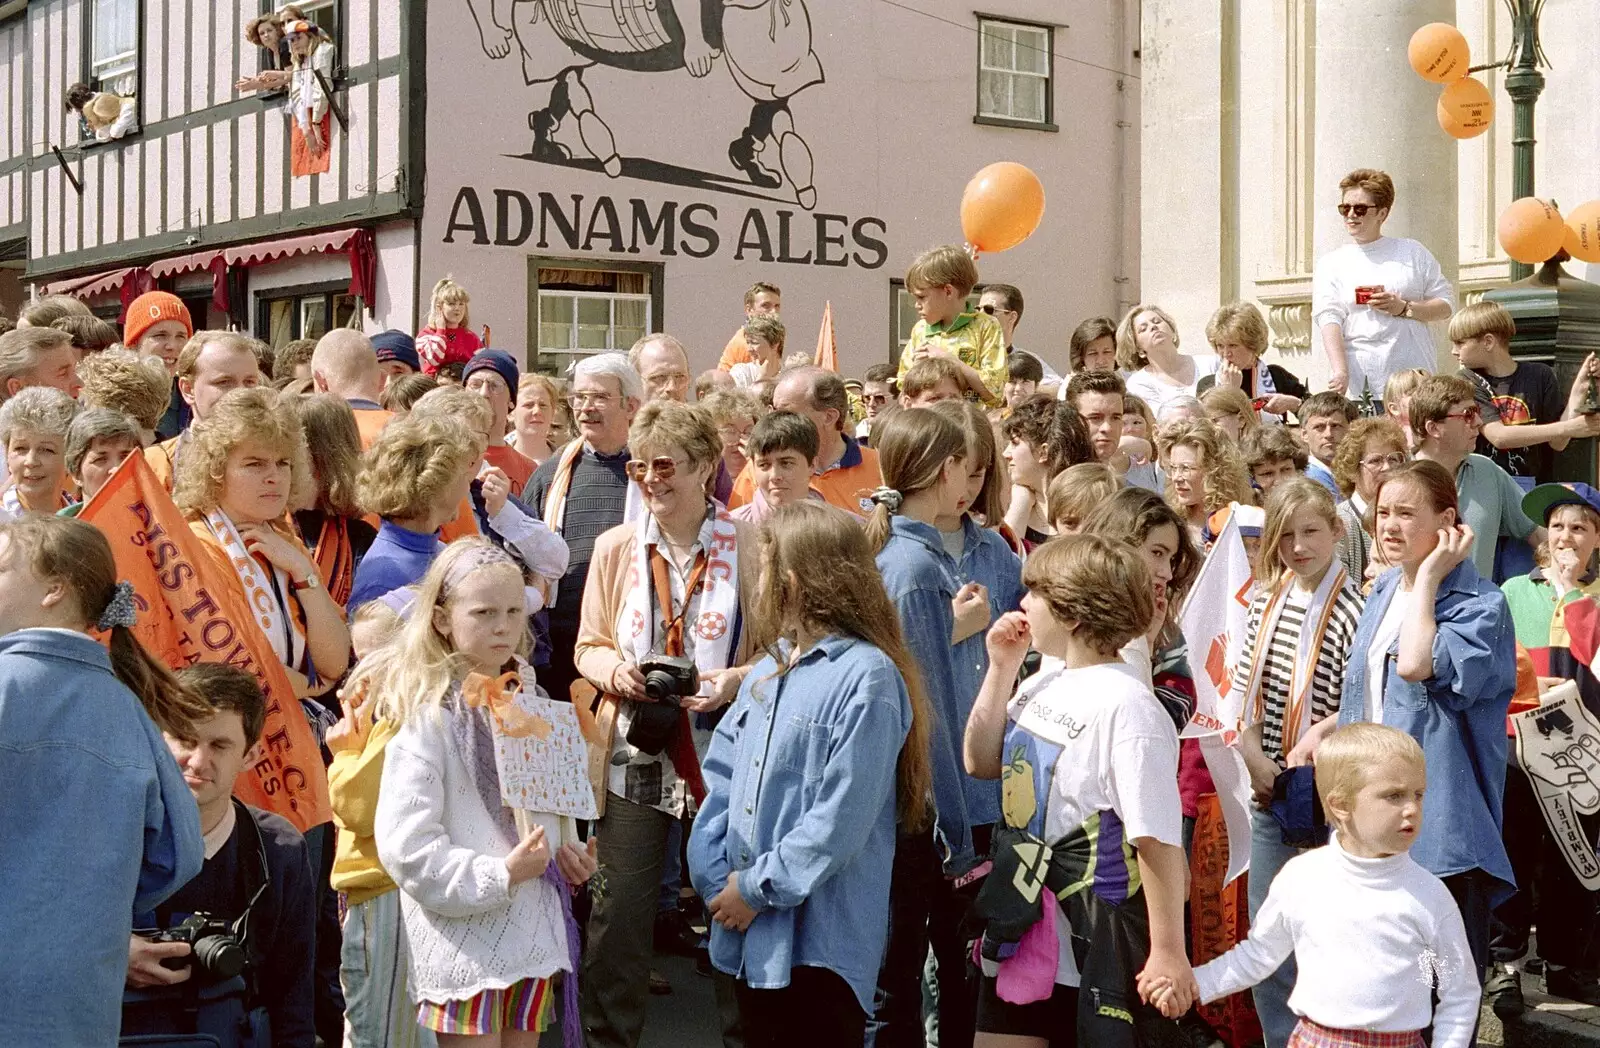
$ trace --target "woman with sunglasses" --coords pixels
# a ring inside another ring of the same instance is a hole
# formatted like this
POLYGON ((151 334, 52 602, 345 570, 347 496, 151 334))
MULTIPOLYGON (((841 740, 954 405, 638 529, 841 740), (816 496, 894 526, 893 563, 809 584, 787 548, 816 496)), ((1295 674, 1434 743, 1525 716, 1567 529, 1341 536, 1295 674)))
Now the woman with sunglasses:
POLYGON ((1341 201, 1337 208, 1352 242, 1324 256, 1316 263, 1313 287, 1313 319, 1330 363, 1330 388, 1357 400, 1368 393, 1375 401, 1382 397, 1386 381, 1393 372, 1414 366, 1433 372, 1436 358, 1428 323, 1447 320, 1455 308, 1455 291, 1432 254, 1416 240, 1383 236, 1382 229, 1396 199, 1393 181, 1386 172, 1363 168, 1351 172, 1340 181, 1341 201))
MULTIPOLYGON (((638 1044, 645 1018, 653 932, 664 864, 677 858, 674 827, 693 816, 706 796, 701 763, 719 718, 711 716, 733 700, 758 651, 750 611, 756 597, 761 550, 756 526, 734 520, 708 496, 708 485, 721 458, 722 442, 705 407, 658 401, 641 408, 629 431, 627 475, 643 496, 645 513, 598 536, 588 568, 574 657, 577 670, 602 693, 594 718, 607 758, 590 764, 600 811, 597 857, 606 889, 595 895, 582 974, 583 1023, 592 1044, 638 1044), (685 696, 664 685, 673 675, 649 667, 662 656, 689 661, 694 679, 685 696)), ((730 996, 724 1016, 725 1029, 737 1020, 730 996)))

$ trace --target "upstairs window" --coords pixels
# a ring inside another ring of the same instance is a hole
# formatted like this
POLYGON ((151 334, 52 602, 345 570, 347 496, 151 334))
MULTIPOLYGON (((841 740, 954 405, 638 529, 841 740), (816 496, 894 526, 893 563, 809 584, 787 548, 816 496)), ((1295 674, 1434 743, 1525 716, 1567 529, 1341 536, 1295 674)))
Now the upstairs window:
POLYGON ((1052 130, 1052 59, 1053 29, 1046 26, 979 18, 978 89, 977 122, 1029 127, 1052 130))
POLYGON ((138 0, 91 0, 89 87, 99 91, 107 91, 126 97, 136 96, 139 84, 139 29, 140 17, 138 0))

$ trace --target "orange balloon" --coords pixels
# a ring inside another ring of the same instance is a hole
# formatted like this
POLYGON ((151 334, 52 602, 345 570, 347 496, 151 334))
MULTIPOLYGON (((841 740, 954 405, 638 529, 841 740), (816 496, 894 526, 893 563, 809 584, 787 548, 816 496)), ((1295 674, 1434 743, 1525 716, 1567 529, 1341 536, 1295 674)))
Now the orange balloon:
POLYGON ((985 167, 974 176, 964 190, 960 211, 963 233, 967 242, 981 252, 998 252, 1014 247, 1033 233, 1041 221, 1045 205, 1045 194, 1040 180, 1028 167, 1014 162, 998 162, 985 167))
POLYGON ((1549 202, 1531 196, 1515 200, 1500 215, 1497 226, 1498 241, 1506 254, 1516 261, 1531 265, 1541 264, 1557 254, 1563 245, 1568 230, 1559 211, 1549 202))
POLYGON ((1590 263, 1600 263, 1600 198, 1580 205, 1566 216, 1565 223, 1567 231, 1564 242, 1567 251, 1573 258, 1590 263))
POLYGON ((1437 106, 1437 118, 1442 129, 1456 139, 1469 139, 1482 134, 1491 124, 1494 113, 1494 100, 1489 90, 1481 81, 1471 77, 1463 77, 1446 86, 1441 93, 1437 106))
POLYGON ((1470 52, 1466 37, 1454 26, 1440 21, 1420 27, 1413 35, 1408 46, 1408 59, 1414 71, 1425 80, 1438 83, 1449 83, 1467 75, 1467 70, 1470 64, 1470 52))

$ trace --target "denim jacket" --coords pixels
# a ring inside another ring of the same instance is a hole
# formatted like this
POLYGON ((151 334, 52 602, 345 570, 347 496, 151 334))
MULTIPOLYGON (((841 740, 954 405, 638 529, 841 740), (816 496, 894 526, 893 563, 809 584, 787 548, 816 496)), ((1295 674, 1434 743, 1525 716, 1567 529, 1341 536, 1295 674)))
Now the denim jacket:
POLYGON ((134 695, 113 676, 107 648, 85 634, 61 629, 22 629, 0 638, 0 972, 0 1045, 104 1046, 116 1044, 134 912, 155 908, 200 871, 204 853, 197 806, 161 735, 134 695))
POLYGON ((935 834, 943 850, 945 874, 961 875, 977 864, 966 800, 967 781, 962 752, 966 710, 970 709, 976 695, 961 699, 952 644, 954 617, 952 602, 957 589, 955 562, 944 549, 939 531, 931 525, 897 515, 891 518, 892 533, 876 559, 888 595, 898 612, 906 645, 920 672, 923 685, 936 716, 929 735, 935 810, 935 834))
MULTIPOLYGON (((996 532, 979 526, 968 516, 963 516, 964 547, 957 569, 957 586, 975 582, 987 588, 991 623, 1006 613, 1018 610, 1025 591, 1021 583, 1021 561, 996 532)), ((959 721, 963 731, 989 666, 985 629, 956 644, 952 657, 955 673, 954 693, 958 703, 959 721)), ((997 823, 1000 819, 1000 780, 982 780, 964 775, 963 780, 969 820, 974 827, 997 823)))
MULTIPOLYGON (((1494 902, 1509 894, 1515 881, 1501 835, 1502 803, 1507 763, 1506 715, 1517 677, 1513 622, 1504 595, 1467 560, 1458 565, 1440 584, 1433 609, 1438 628, 1433 647, 1433 676, 1422 682, 1405 681, 1398 672, 1398 641, 1389 648, 1381 722, 1411 734, 1421 746, 1428 764, 1421 831, 1410 855, 1427 870, 1441 878, 1479 868, 1502 882, 1494 902)), ((1393 568, 1377 579, 1363 611, 1352 649, 1361 665, 1346 673, 1339 716, 1340 725, 1362 721, 1367 701, 1365 655, 1401 581, 1401 569, 1393 568)))
POLYGON ((808 650, 780 677, 779 662, 769 655, 754 667, 717 730, 702 767, 708 793, 692 828, 688 851, 691 880, 703 898, 713 898, 737 871, 740 896, 759 914, 743 934, 712 924, 710 954, 713 965, 759 989, 787 987, 794 965, 823 967, 843 976, 870 1015, 879 967, 886 944, 896 820, 897 757, 911 727, 908 691, 896 666, 881 650, 861 640, 830 635, 808 650))

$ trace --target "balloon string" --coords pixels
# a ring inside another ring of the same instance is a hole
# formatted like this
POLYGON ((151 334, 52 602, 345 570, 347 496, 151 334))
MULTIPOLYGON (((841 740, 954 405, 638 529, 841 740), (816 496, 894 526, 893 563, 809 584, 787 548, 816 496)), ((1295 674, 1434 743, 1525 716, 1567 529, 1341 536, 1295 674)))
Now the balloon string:
POLYGON ((969 257, 975 261, 978 259, 980 252, 977 246, 969 242, 964 242, 964 248, 969 257))

